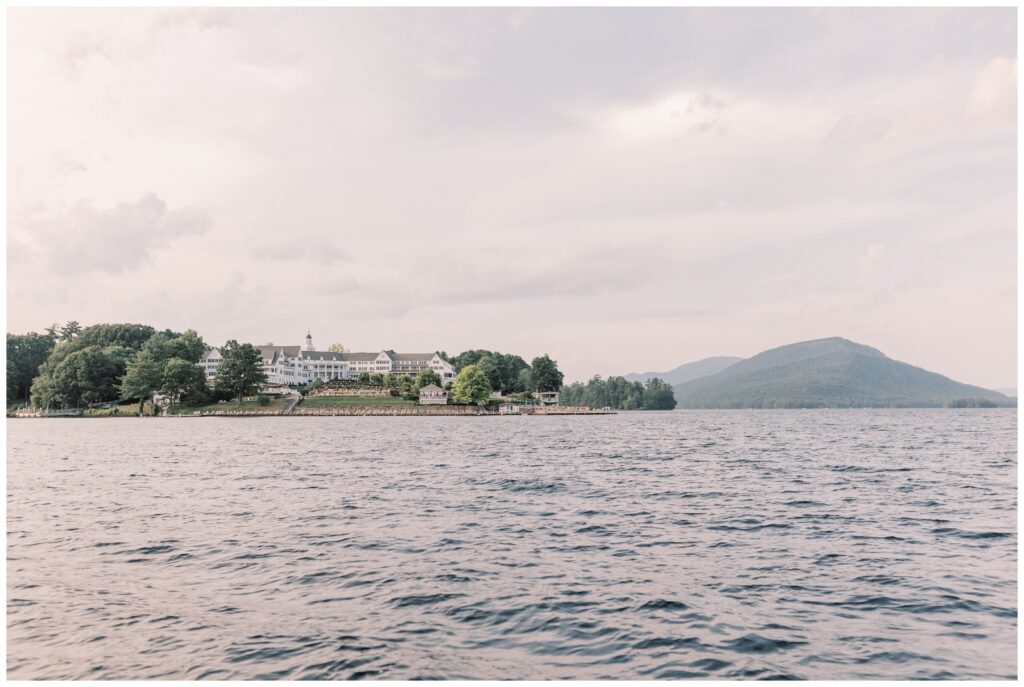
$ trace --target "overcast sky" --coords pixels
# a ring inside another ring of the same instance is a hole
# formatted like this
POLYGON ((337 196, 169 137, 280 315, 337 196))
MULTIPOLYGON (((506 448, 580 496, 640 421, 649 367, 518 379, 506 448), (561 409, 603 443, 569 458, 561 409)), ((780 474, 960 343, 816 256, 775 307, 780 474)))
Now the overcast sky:
POLYGON ((524 9, 64 9, 8 9, 8 332, 39 331, 51 322, 142 322, 174 329, 196 328, 208 342, 300 343, 308 329, 321 349, 336 341, 354 350, 457 351, 475 347, 557 358, 568 379, 671 368, 709 355, 746 355, 800 340, 841 335, 955 379, 991 387, 1016 384, 1016 18, 1014 9, 660 9, 656 10, 524 9))

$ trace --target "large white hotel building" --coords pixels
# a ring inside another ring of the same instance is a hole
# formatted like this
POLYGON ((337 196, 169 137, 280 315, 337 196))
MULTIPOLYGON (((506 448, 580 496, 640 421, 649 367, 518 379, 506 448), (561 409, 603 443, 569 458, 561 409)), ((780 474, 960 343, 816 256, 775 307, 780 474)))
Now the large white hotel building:
MULTIPOLYGON (((315 351, 311 336, 308 332, 304 346, 256 346, 262 357, 264 370, 270 385, 304 385, 316 380, 356 380, 362 372, 397 375, 406 374, 413 376, 426 369, 432 369, 441 379, 443 384, 455 379, 455 369, 436 353, 418 353, 404 354, 385 351, 375 352, 337 352, 315 351)), ((208 382, 212 383, 221 360, 220 349, 214 348, 206 352, 199 364, 203 368, 208 382)))

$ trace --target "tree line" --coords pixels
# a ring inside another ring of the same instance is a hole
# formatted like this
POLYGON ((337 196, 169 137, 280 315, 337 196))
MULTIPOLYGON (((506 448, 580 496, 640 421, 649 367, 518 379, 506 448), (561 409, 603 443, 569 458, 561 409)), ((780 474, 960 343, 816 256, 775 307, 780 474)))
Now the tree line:
POLYGON ((564 405, 600 408, 608 407, 621 410, 670 410, 675 408, 676 402, 672 387, 659 378, 652 378, 645 384, 638 381, 632 383, 619 375, 603 379, 598 374, 585 383, 578 382, 561 387, 560 403, 564 405))
MULTIPOLYGON (((195 330, 176 332, 139 324, 99 324, 84 328, 75 321, 45 329, 45 333, 7 334, 7 402, 31 402, 35 407, 61 409, 111 402, 138 401, 141 414, 145 401, 159 394, 175 404, 199 405, 220 400, 238 400, 257 392, 267 380, 259 350, 250 344, 230 340, 221 347, 221 360, 212 386, 206 384, 205 373, 198 363, 210 348, 195 330)), ((538 356, 529 364, 520 356, 478 349, 451 356, 440 353, 458 372, 456 380, 446 385, 456 403, 485 403, 493 391, 524 396, 536 392, 559 391, 565 378, 549 355, 538 356)), ((407 375, 360 374, 359 383, 391 387, 407 398, 415 398, 420 388, 429 384, 442 385, 442 379, 431 370, 424 370, 414 378, 407 375)))
POLYGON ((484 374, 491 390, 507 395, 552 391, 557 391, 561 388, 564 377, 553 360, 547 354, 537 357, 529 364, 519 355, 501 353, 484 349, 475 349, 465 351, 455 356, 449 356, 445 351, 439 352, 439 356, 453 366, 457 374, 470 365, 474 365, 484 374))
POLYGON ((197 404, 242 397, 255 392, 266 379, 259 351, 250 345, 229 341, 222 348, 222 361, 213 387, 207 385, 204 371, 198 364, 209 347, 194 329, 181 333, 139 324, 101 324, 83 328, 76 322, 70 322, 62 327, 55 325, 42 334, 7 335, 7 384, 8 402, 27 402, 42 408, 73 408, 117 401, 138 400, 141 414, 144 402, 157 394, 164 396, 172 406, 180 403, 197 404))
POLYGON ((450 363, 458 373, 451 387, 452 400, 457 403, 484 404, 494 391, 506 396, 525 398, 535 392, 559 391, 565 375, 557 368, 557 363, 546 354, 534 358, 529 366, 521 356, 476 349, 451 357, 442 351, 439 355, 450 363))

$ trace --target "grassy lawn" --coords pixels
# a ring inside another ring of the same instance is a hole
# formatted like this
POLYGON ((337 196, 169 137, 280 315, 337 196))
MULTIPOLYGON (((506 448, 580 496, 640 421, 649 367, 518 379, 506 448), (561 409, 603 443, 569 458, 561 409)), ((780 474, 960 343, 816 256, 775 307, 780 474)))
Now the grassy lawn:
MULTIPOLYGON (((130 403, 132 404, 121 405, 110 408, 97 408, 84 410, 83 414, 88 417, 121 416, 138 416, 139 408, 137 403, 130 403)), ((149 402, 144 405, 144 415, 151 416, 153 411, 152 406, 149 402)))
POLYGON ((176 408, 169 414, 188 414, 204 412, 231 411, 236 411, 240 410, 249 411, 257 410, 267 412, 271 412, 283 410, 288 402, 288 398, 281 398, 279 399, 272 399, 268 405, 260 405, 258 401, 243 401, 240 406, 237 401, 231 401, 223 403, 216 403, 199 406, 185 406, 176 408))
POLYGON ((366 397, 350 396, 318 396, 305 398, 297 407, 320 408, 354 407, 363 406, 401 406, 416 405, 416 401, 410 401, 397 397, 370 396, 366 397))

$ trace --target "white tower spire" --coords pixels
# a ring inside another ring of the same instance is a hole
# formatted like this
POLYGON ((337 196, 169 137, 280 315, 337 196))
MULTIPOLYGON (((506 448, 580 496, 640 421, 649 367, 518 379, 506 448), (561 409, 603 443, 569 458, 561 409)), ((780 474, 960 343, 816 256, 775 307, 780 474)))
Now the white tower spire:
POLYGON ((307 331, 307 335, 305 341, 305 351, 313 351, 314 349, 311 335, 309 331, 307 331))

